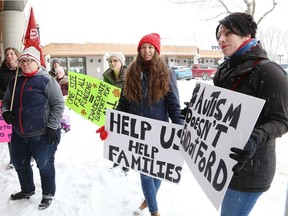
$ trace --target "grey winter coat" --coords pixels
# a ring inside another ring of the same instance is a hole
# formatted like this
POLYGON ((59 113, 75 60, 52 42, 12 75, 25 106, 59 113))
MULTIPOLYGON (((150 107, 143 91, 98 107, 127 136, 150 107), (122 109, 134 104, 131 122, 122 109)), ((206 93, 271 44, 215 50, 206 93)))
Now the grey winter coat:
POLYGON ((258 138, 260 142, 254 155, 245 165, 244 168, 239 171, 238 175, 234 175, 229 187, 240 191, 257 192, 263 192, 269 189, 275 174, 276 164, 275 139, 280 137, 288 131, 288 84, 285 72, 279 65, 274 62, 268 60, 266 52, 259 42, 256 47, 242 55, 230 58, 220 65, 214 77, 214 84, 221 87, 243 93, 252 96, 266 100, 266 101, 254 128, 260 134, 258 138))

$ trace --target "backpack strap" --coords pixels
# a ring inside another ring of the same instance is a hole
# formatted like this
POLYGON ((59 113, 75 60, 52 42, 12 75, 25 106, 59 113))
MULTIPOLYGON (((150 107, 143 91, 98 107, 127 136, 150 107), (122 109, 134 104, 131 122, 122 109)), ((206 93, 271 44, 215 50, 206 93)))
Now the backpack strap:
POLYGON ((245 78, 247 77, 249 73, 255 69, 258 69, 259 71, 259 67, 263 64, 271 60, 268 59, 261 59, 257 61, 253 64, 253 68, 251 69, 252 70, 241 75, 239 79, 237 79, 237 80, 233 85, 231 88, 231 90, 235 91, 236 89, 244 79, 245 78))

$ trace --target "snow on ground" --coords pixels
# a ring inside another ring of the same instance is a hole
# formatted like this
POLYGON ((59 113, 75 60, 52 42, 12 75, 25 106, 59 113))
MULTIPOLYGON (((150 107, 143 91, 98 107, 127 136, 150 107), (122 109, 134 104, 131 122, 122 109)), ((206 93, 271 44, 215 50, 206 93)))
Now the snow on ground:
MULTIPOLYGON (((111 169, 113 163, 103 158, 103 143, 95 132, 98 127, 71 111, 72 125, 72 130, 66 134, 63 135, 56 154, 56 177, 57 191, 51 207, 45 210, 38 210, 38 205, 41 199, 41 190, 38 169, 33 165, 36 188, 36 194, 28 200, 10 201, 9 198, 11 194, 20 190, 16 172, 13 170, 6 170, 6 166, 9 161, 8 148, 6 143, 0 143, 0 216, 132 216, 133 210, 137 208, 143 198, 141 187, 139 174, 131 169, 126 177, 119 168, 111 169)), ((219 215, 196 181, 186 165, 183 166, 182 179, 179 185, 163 182, 158 195, 159 210, 162 216, 202 216, 204 215, 215 216, 219 215)), ((253 211, 250 216, 280 216, 284 215, 288 176, 288 163, 287 159, 288 149, 288 134, 277 140, 277 171, 271 189, 260 198, 253 211)), ((188 81, 178 81, 181 104, 185 101, 189 101, 195 84, 195 80, 188 81)), ((148 210, 145 210, 143 216, 150 216, 148 210)))

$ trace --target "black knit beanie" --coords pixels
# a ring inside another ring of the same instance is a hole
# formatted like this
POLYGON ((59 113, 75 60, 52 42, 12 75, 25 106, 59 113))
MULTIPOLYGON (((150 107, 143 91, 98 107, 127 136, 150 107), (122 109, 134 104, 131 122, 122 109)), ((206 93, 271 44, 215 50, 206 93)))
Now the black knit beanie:
POLYGON ((61 66, 61 62, 58 58, 54 58, 52 61, 52 65, 56 64, 54 63, 59 63, 60 67, 61 66))

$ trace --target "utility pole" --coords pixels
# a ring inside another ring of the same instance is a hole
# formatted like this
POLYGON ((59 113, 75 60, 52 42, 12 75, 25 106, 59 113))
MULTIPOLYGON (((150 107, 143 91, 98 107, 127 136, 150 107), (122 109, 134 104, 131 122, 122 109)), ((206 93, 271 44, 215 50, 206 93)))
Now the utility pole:
POLYGON ((278 55, 279 59, 279 64, 283 63, 282 62, 282 57, 285 55, 282 54, 280 54, 278 55))

